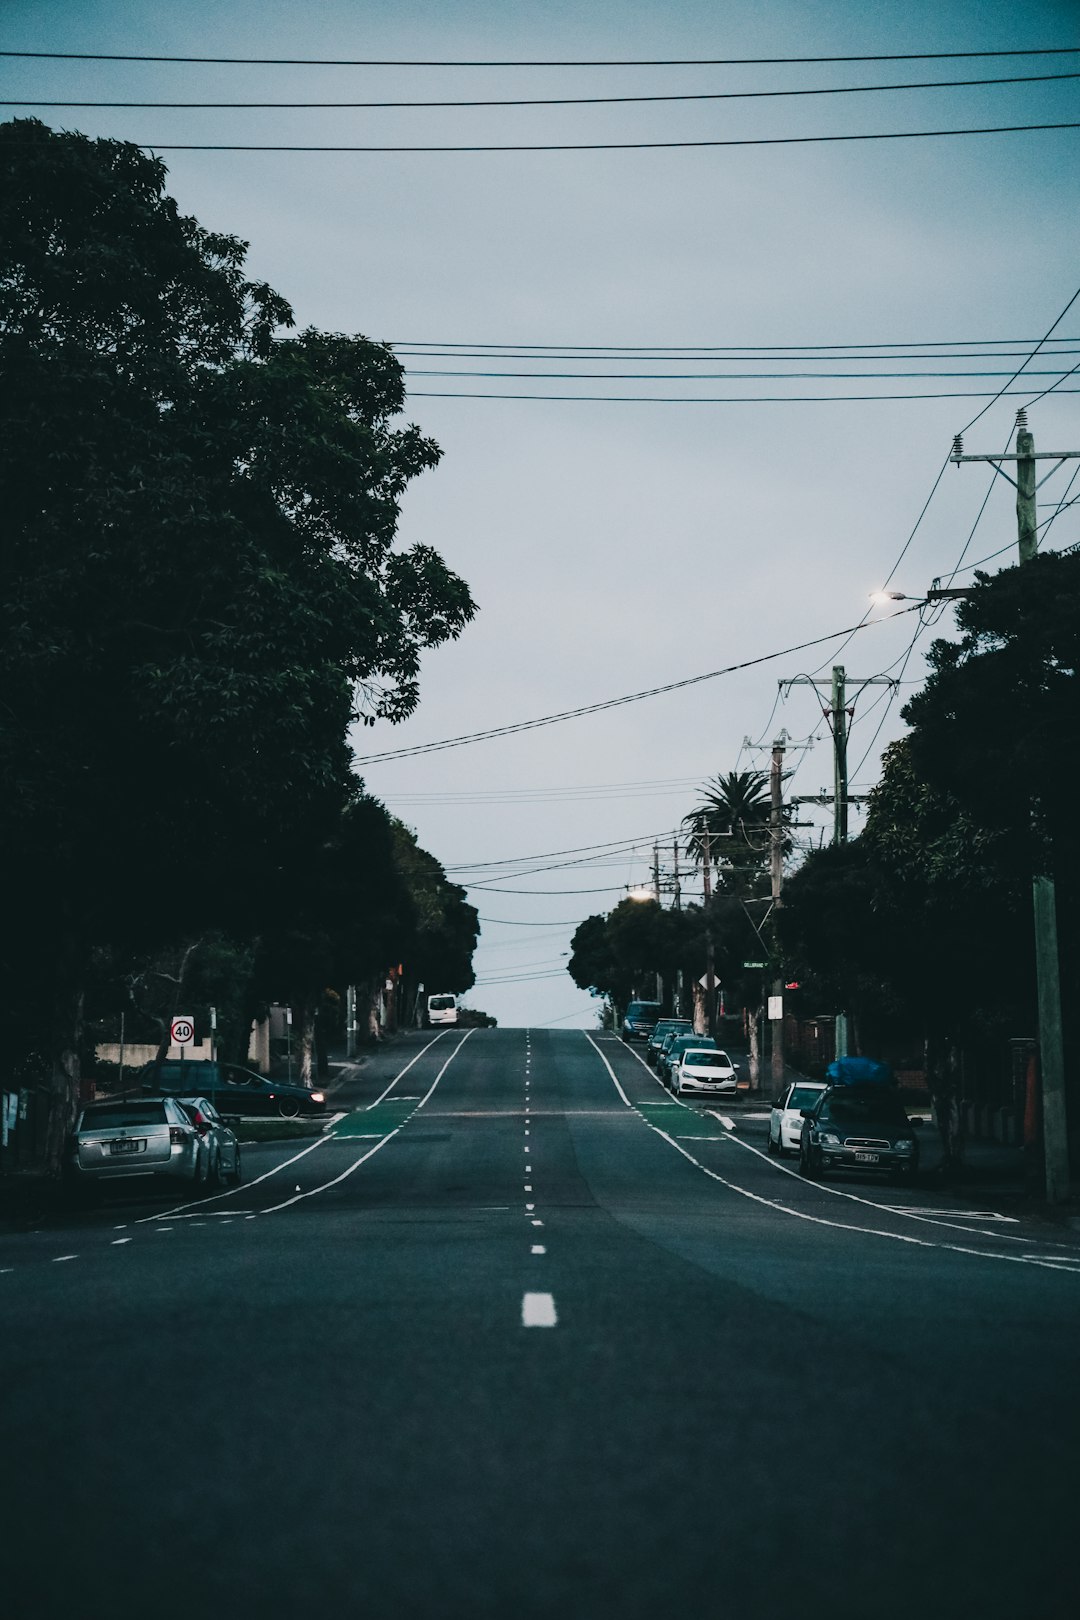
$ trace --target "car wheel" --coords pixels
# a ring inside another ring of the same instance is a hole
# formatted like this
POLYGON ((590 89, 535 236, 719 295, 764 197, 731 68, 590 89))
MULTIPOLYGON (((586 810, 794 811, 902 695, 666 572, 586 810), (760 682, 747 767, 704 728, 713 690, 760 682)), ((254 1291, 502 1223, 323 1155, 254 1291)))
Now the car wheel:
POLYGON ((800 1147, 799 1168, 800 1174, 809 1179, 813 1179, 815 1173, 808 1153, 800 1147))
POLYGON ((241 1153, 238 1144, 235 1151, 235 1161, 234 1168, 229 1177, 230 1185, 235 1186, 240 1185, 242 1178, 241 1153))
POLYGON ((221 1185, 220 1160, 220 1153, 209 1163, 205 1183, 207 1190, 216 1189, 221 1185))
POLYGON ((774 1143, 770 1127, 767 1143, 767 1151, 770 1156, 778 1156, 782 1155, 782 1146, 780 1142, 774 1143))
POLYGON ((278 1111, 281 1117, 286 1118, 293 1118, 299 1113, 300 1105, 299 1100, 294 1097, 280 1097, 278 1105, 278 1111))

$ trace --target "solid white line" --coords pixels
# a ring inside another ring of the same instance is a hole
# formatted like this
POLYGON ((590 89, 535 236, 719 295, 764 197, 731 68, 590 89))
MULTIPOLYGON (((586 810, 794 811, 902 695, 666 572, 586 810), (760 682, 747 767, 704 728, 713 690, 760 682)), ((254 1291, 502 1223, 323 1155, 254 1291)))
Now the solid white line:
MULTIPOLYGON (((945 1219, 946 1212, 933 1216, 915 1211, 905 1206, 889 1206, 816 1180, 812 1183, 822 1191, 833 1196, 849 1200, 879 1211, 891 1213, 925 1224, 931 1224, 957 1230, 973 1235, 985 1235, 980 1228, 973 1228, 960 1222, 945 1219)), ((740 1138, 733 1136, 726 1139, 758 1157, 772 1169, 791 1177, 801 1183, 805 1183, 805 1178, 787 1166, 773 1161, 766 1153, 740 1138)), ((1037 1240, 1012 1234, 999 1234, 999 1240, 1025 1244, 1034 1244, 1037 1240)))
MULTIPOLYGON (((1076 1267, 1065 1261, 1065 1257, 1057 1258, 982 1250, 828 1219, 801 1211, 750 1191, 713 1171, 699 1161, 666 1132, 651 1123, 635 1109, 646 1126, 670 1144, 674 1149, 711 1179, 750 1201, 811 1224, 875 1236, 916 1246, 968 1255, 975 1258, 994 1259, 1024 1265, 1029 1264, 1080 1275, 1080 1255, 1076 1267)), ((734 1135, 721 1138, 755 1153, 774 1169, 795 1175, 784 1166, 774 1164, 767 1156, 734 1135)), ((834 1193, 870 1207, 885 1210, 882 1206, 834 1188, 822 1186, 821 1190, 834 1193)), ((914 1216, 909 1218, 936 1225, 956 1225, 948 1222, 914 1216)), ((977 1229, 958 1227, 959 1230, 972 1231, 981 1237, 989 1235, 977 1229)), ((1005 1241, 1032 1241, 1012 1238, 1009 1234, 1000 1234, 1005 1241)), ((616 1088, 625 1096, 616 1079, 616 1088)))
MULTIPOLYGON (((245 1191, 276 1175, 319 1147, 338 1138, 331 1132, 321 1136, 304 1149, 257 1177, 244 1183, 243 1187, 245 1191)), ((241 1188, 233 1187, 197 1200, 191 1201, 159 1214, 141 1218, 136 1224, 141 1224, 169 1218, 185 1210, 201 1206, 235 1195, 241 1188)), ((363 1111, 375 1107, 436 1041, 449 1031, 444 1029, 430 1041, 425 1044, 399 1072, 380 1096, 363 1111)))
POLYGON ((536 1293, 528 1292, 524 1294, 522 1305, 522 1325, 526 1327, 553 1327, 558 1323, 553 1295, 549 1293, 536 1293))
POLYGON ((367 1108, 366 1112, 379 1104, 388 1094, 428 1049, 449 1032, 448 1028, 442 1030, 419 1050, 410 1061, 393 1079, 381 1094, 367 1108))
POLYGON ((438 1085, 444 1074, 469 1037, 474 1031, 469 1029, 442 1066, 428 1091, 408 1116, 399 1125, 340 1174, 329 1181, 307 1191, 299 1193, 277 1205, 269 1206, 260 1213, 264 1215, 287 1208, 306 1198, 312 1197, 341 1183, 399 1133, 419 1109, 423 1108, 438 1085))
POLYGON ((608 1059, 587 1031, 583 1031, 586 1038, 594 1048, 607 1069, 616 1089, 624 1104, 628 1107, 632 1107, 630 1100, 623 1089, 608 1059))

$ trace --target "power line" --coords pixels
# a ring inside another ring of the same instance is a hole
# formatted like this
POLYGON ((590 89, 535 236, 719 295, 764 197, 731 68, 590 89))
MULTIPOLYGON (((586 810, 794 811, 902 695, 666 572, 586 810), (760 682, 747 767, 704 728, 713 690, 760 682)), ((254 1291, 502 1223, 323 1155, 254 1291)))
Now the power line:
POLYGON ((990 410, 995 402, 1006 394, 1012 382, 1015 381, 1039 352, 1080 296, 1080 287, 1078 287, 1026 360, 1022 363, 1013 376, 979 413, 967 423, 961 431, 961 437, 990 410))
MULTIPOLYGON (((1016 372, 973 370, 936 370, 853 372, 848 371, 724 372, 683 373, 673 372, 524 371, 435 368, 419 368, 406 365, 406 375, 412 377, 445 377, 544 380, 705 380, 763 381, 768 380, 844 380, 941 379, 969 379, 1007 377, 1015 381, 1016 372)), ((1080 368, 1079 363, 1063 374, 1059 368, 1027 374, 1037 376, 1057 376, 1061 382, 1080 368)))
MULTIPOLYGON (((994 344, 1020 344, 1027 355, 1039 339, 1011 338, 924 340, 885 340, 875 343, 807 345, 795 344, 773 345, 708 345, 700 344, 667 346, 656 344, 632 345, 572 344, 564 343, 551 345, 537 342, 506 342, 386 339, 388 345, 397 349, 407 348, 424 349, 440 348, 451 349, 472 348, 486 350, 528 349, 542 351, 556 350, 576 354, 589 351, 636 354, 646 350, 662 355, 683 355, 689 348, 712 355, 765 354, 775 357, 783 350, 797 350, 800 358, 803 354, 877 349, 946 348, 952 347, 985 348, 994 344)), ((1080 336, 1043 339, 1058 344, 1080 342, 1080 336)))
POLYGON ((553 859, 567 855, 579 855, 601 850, 619 849, 648 844, 658 837, 666 837, 670 834, 652 831, 639 837, 623 838, 585 846, 578 846, 556 851, 534 853, 526 856, 471 863, 461 863, 443 866, 447 873, 490 867, 520 864, 527 861, 553 859))
POLYGON ((575 927, 579 926, 581 919, 555 922, 536 923, 523 920, 511 919, 494 919, 483 917, 477 917, 480 923, 495 926, 521 926, 535 929, 542 928, 556 928, 575 927))
MULTIPOLYGON (((866 626, 860 624, 719 669, 631 694, 522 722, 518 722, 459 736, 358 757, 355 763, 362 765, 434 752, 471 743, 539 728, 636 702, 694 685, 770 661, 831 641, 866 626)), ((913 611, 907 607, 872 622, 879 624, 913 611)))
MULTIPOLYGON (((418 390, 409 389, 409 399, 432 398, 474 400, 505 400, 562 403, 720 404, 752 405, 770 403, 900 402, 945 399, 990 399, 991 404, 1009 392, 1019 395, 1023 390, 1001 390, 992 396, 980 391, 937 391, 913 393, 861 394, 697 396, 559 394, 547 393, 537 394, 503 391, 418 390)), ((1080 388, 1059 390, 1066 394, 1080 393, 1080 388)))
POLYGON ((1056 82, 1075 80, 1080 74, 1072 72, 940 81, 921 81, 871 85, 852 85, 789 89, 606 96, 357 101, 138 101, 29 99, 23 100, 0 100, 0 106, 128 110, 406 110, 584 106, 671 103, 788 98, 1056 82))
POLYGON ((597 59, 548 60, 544 59, 350 59, 199 56, 131 53, 107 53, 13 50, 0 50, 0 57, 45 60, 108 61, 226 65, 408 67, 462 68, 623 67, 797 65, 866 62, 992 59, 1077 54, 1080 47, 1049 47, 1004 50, 755 58, 597 59))
MULTIPOLYGON (((128 143, 153 152, 174 151, 297 153, 424 154, 526 153, 641 150, 709 149, 891 141, 1080 129, 1080 121, 1065 121, 1002 126, 972 126, 962 128, 796 136, 651 141, 431 144, 238 143, 226 142, 176 142, 144 141, 128 143)), ((16 140, 8 143, 11 147, 21 144, 16 140)))

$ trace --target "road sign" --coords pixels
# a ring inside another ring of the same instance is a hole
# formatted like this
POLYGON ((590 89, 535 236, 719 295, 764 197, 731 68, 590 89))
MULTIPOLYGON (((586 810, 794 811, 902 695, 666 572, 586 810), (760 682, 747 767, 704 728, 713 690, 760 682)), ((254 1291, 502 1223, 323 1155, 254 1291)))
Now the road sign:
POLYGON ((768 1002, 767 1016, 770 1021, 779 1020, 783 1018, 783 997, 780 995, 769 995, 768 1002))
POLYGON ((185 1046, 194 1040, 194 1022, 192 1017, 187 1015, 178 1015, 172 1019, 170 1032, 171 1044, 179 1046, 185 1046))
MULTIPOLYGON (((699 985, 704 989, 708 990, 708 975, 702 975, 698 981, 699 985)), ((721 989, 721 981, 714 974, 713 985, 714 989, 721 989)))
POLYGON ((764 969, 769 965, 763 961, 744 961, 743 966, 744 969, 764 969))

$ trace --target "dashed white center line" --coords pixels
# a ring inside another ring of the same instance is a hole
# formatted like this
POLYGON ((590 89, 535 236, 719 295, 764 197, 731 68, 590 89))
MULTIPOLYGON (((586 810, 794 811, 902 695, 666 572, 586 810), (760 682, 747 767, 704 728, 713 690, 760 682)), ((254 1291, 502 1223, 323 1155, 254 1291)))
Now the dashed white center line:
POLYGON ((526 1327, 554 1327, 557 1323, 557 1318, 554 1299, 550 1293, 541 1293, 525 1292, 522 1304, 522 1325, 526 1327))
POLYGON ((131 1242, 132 1238, 119 1238, 112 1241, 112 1246, 120 1246, 131 1242))
POLYGON ((535 1203, 527 1202, 525 1206, 526 1210, 532 1212, 535 1208, 535 1203))
POLYGON ((533 1188, 531 1184, 525 1184, 523 1190, 526 1192, 532 1192, 533 1188))
POLYGON ((54 1257, 52 1263, 60 1263, 78 1258, 77 1254, 68 1254, 54 1257))
POLYGON ((531 1165, 526 1165, 525 1168, 526 1173, 531 1173, 531 1165))
POLYGON ((531 1246, 530 1252, 534 1255, 542 1255, 546 1253, 546 1249, 545 1245, 539 1244, 535 1244, 531 1246))
POLYGON ((544 1223, 541 1219, 537 1218, 533 1218, 531 1221, 531 1225, 535 1227, 542 1227, 544 1223))

